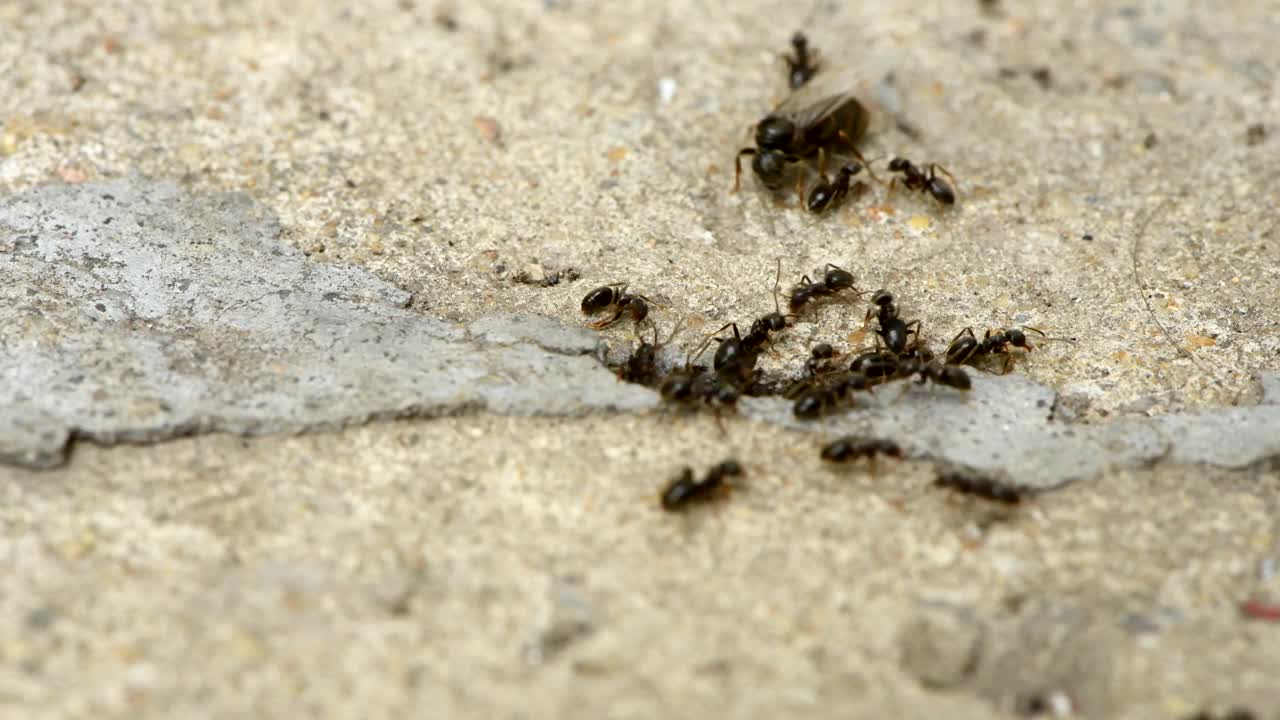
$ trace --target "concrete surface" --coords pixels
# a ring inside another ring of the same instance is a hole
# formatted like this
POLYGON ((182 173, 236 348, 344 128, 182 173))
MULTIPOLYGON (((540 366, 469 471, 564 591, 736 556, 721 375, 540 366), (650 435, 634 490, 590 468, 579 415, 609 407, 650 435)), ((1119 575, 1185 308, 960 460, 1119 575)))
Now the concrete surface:
MULTIPOLYGON (((867 8, 821 3, 650 4, 373 2, 353 5, 281 0, 264 4, 9 3, 0 5, 0 246, 5 252, 6 411, 19 377, 44 417, 0 418, 37 434, 5 448, 10 461, 58 463, 65 436, 148 441, 196 427, 239 431, 331 427, 440 401, 415 347, 458 353, 457 392, 483 397, 467 373, 496 373, 501 394, 532 387, 509 411, 579 413, 577 382, 600 383, 590 407, 652 403, 595 367, 576 307, 591 286, 622 279, 662 305, 653 315, 664 331, 684 319, 673 359, 728 320, 746 321, 773 308, 769 290, 780 258, 786 286, 829 261, 852 270, 862 289, 891 288, 937 346, 966 326, 1035 325, 1057 338, 1016 363, 1016 374, 979 383, 970 414, 1006 387, 1049 399, 1054 419, 1015 410, 966 447, 935 421, 956 407, 941 391, 869 411, 917 452, 1003 448, 1024 467, 1043 457, 1042 477, 1087 478, 1011 513, 928 489, 933 469, 917 461, 837 474, 817 464, 818 437, 776 424, 640 413, 581 417, 412 419, 295 438, 203 436, 143 447, 79 447, 57 471, 0 468, 0 543, 12 569, 1 595, 0 716, 352 717, 424 713, 444 717, 991 717, 1048 697, 1086 717, 1178 717, 1205 706, 1274 712, 1280 627, 1239 613, 1241 601, 1280 602, 1275 576, 1277 471, 1270 419, 1280 361, 1276 132, 1279 7, 1270 2, 1005 5, 894 1, 867 8), (798 26, 877 111, 897 113, 921 132, 913 139, 882 119, 864 149, 879 164, 894 153, 945 165, 960 181, 957 208, 884 192, 818 219, 748 183, 732 195, 732 159, 756 119, 786 94, 779 54, 798 26), (749 478, 726 505, 683 518, 657 512, 656 491, 685 462, 702 468, 732 453, 748 464, 749 478), (359 389, 295 394, 250 362, 202 373, 167 362, 203 345, 236 357, 279 353, 359 389), (297 337, 324 319, 386 326, 396 362, 355 352, 336 362, 297 337), (154 234, 101 228, 99 183, 110 184, 163 224, 154 234), (183 267, 219 283, 189 308, 147 315, 183 267), (80 364, 119 396, 80 399, 52 382, 80 364), (1129 428, 1152 431, 1120 464, 1097 443, 1129 428), (163 409, 176 385, 213 374, 221 384, 163 409), (1048 438, 1071 430, 1086 449, 1073 465, 1048 438), (138 414, 139 435, 114 434, 108 410, 138 414), (564 403, 517 371, 544 364, 564 403), (117 349, 116 365, 71 353, 73 343, 117 349), (215 227, 207 264, 176 248, 201 245, 200 227, 215 227), (268 418, 240 415, 245 396, 272 401, 268 418), (155 258, 96 254, 104 247, 149 247, 155 258), (241 299, 269 301, 232 308, 242 329, 211 316, 241 299), (334 284, 368 291, 324 303, 334 284), (38 329, 76 329, 41 347, 38 329), (225 282, 258 262, 254 283, 225 282), (320 396, 317 417, 296 414, 320 396)), ((771 372, 796 372, 811 342, 865 345, 860 304, 830 302, 801 317, 763 361, 771 372)), ((602 334, 615 357, 632 339, 622 325, 602 334)), ((785 415, 753 400, 747 416, 785 415)))
POLYGON ((192 196, 172 184, 125 181, 42 187, 0 203, 0 224, 11 282, 3 287, 3 347, 11 361, 0 381, 0 460, 46 468, 62 461, 70 437, 107 443, 156 441, 196 432, 222 431, 245 434, 295 432, 388 418, 438 415, 486 409, 509 414, 568 414, 605 409, 647 409, 657 404, 654 392, 621 383, 593 357, 600 342, 589 330, 511 314, 486 318, 469 328, 408 311, 409 295, 355 267, 310 263, 297 250, 276 240, 281 228, 271 214, 240 195, 192 196))

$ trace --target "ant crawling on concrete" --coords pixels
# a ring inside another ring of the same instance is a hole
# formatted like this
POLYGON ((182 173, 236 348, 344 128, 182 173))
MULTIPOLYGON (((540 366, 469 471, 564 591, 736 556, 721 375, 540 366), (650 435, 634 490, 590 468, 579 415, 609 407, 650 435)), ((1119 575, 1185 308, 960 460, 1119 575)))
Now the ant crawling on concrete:
POLYGON ((862 374, 874 383, 886 382, 898 374, 901 368, 900 358, 892 352, 884 349, 877 348, 862 352, 853 359, 849 366, 849 371, 862 374))
POLYGON ((899 310, 891 293, 886 290, 878 290, 872 296, 872 306, 868 311, 864 320, 864 324, 874 316, 878 322, 876 333, 880 340, 889 351, 897 355, 908 354, 919 342, 921 320, 907 322, 901 319, 899 310), (908 345, 913 335, 915 341, 908 345))
POLYGON ((807 275, 803 276, 800 283, 790 292, 789 305, 791 312, 795 313, 811 302, 819 298, 828 297, 844 290, 851 289, 860 296, 861 294, 854 285, 854 276, 846 270, 829 263, 825 267, 825 272, 821 282, 813 282, 807 275))
POLYGON ((637 347, 617 369, 618 377, 625 382, 641 384, 647 386, 654 386, 658 381, 657 355, 659 350, 669 344, 674 338, 681 328, 683 321, 676 323, 666 341, 659 342, 657 325, 650 320, 650 324, 653 330, 653 342, 651 343, 642 339, 637 347))
POLYGON ((972 382, 968 374, 961 368, 936 361, 923 362, 917 357, 911 357, 904 360, 900 365, 899 374, 904 377, 914 375, 918 377, 917 382, 923 385, 926 381, 949 387, 966 392, 972 388, 972 382))
POLYGON ((1020 503, 1026 493, 1001 480, 967 468, 952 468, 940 471, 935 480, 934 485, 995 502, 1011 505, 1020 503))
POLYGON ((842 353, 838 352, 831 343, 822 342, 813 346, 810 351, 810 356, 805 363, 805 374, 811 379, 829 370, 832 361, 840 357, 842 353))
POLYGON ((723 494, 731 486, 727 478, 740 476, 744 473, 741 465, 737 460, 729 459, 719 463, 711 468, 702 480, 695 480, 692 468, 686 467, 669 484, 660 495, 660 504, 663 509, 670 512, 680 511, 695 503, 709 501, 723 494))
POLYGON ((731 322, 721 327, 714 335, 726 329, 733 329, 733 337, 721 339, 714 357, 713 366, 718 375, 727 381, 739 386, 744 387, 751 384, 758 356, 770 339, 770 334, 787 328, 787 316, 780 313, 777 290, 779 286, 781 266, 780 259, 778 265, 778 272, 772 294, 775 306, 775 311, 754 320, 745 336, 740 335, 738 326, 731 322))
POLYGON ((791 39, 793 53, 784 57, 789 69, 788 78, 790 89, 795 90, 806 84, 817 72, 820 68, 817 50, 810 50, 807 37, 798 30, 791 39))
POLYGON ((741 393, 731 384, 723 381, 717 374, 705 372, 705 368, 692 364, 705 350, 713 338, 709 337, 700 347, 697 353, 687 358, 683 368, 671 372, 663 379, 659 389, 660 394, 665 401, 687 408, 697 404, 705 404, 716 409, 718 418, 719 407, 735 407, 741 393))
POLYGON ((829 180, 825 173, 820 171, 821 182, 812 188, 807 201, 807 208, 811 213, 818 214, 837 207, 848 196, 858 197, 865 193, 870 187, 861 180, 851 184, 851 179, 861 171, 862 165, 849 163, 844 165, 837 173, 834 180, 829 180))
POLYGON ((625 315, 629 315, 632 321, 638 325, 647 318, 651 301, 642 295, 627 293, 628 283, 615 283, 596 288, 588 293, 581 302, 581 309, 584 315, 594 315, 610 311, 614 313, 611 317, 588 324, 591 329, 603 329, 620 321, 625 315))
POLYGON ((820 457, 825 461, 835 464, 850 463, 865 457, 870 465, 871 474, 875 475, 877 456, 886 456, 900 459, 904 456, 901 447, 892 440, 851 436, 845 436, 829 443, 822 448, 820 457))
POLYGON ((833 378, 820 382, 815 380, 803 381, 789 389, 788 397, 794 398, 793 413, 799 419, 814 419, 839 409, 855 392, 864 391, 871 392, 875 382, 860 372, 843 372, 833 378))
POLYGON ((849 150, 857 159, 857 163, 846 163, 837 173, 833 181, 826 173, 826 151, 820 147, 818 155, 818 172, 820 181, 811 191, 805 204, 810 213, 818 214, 836 208, 848 196, 859 197, 869 189, 868 185, 862 181, 852 182, 852 178, 860 173, 864 167, 872 179, 878 181, 868 162, 854 147, 849 150))
POLYGON ((891 179, 889 191, 891 193, 896 183, 900 181, 910 191, 926 192, 939 202, 945 205, 953 205, 955 201, 955 192, 949 184, 937 177, 937 172, 941 172, 954 183, 955 179, 946 169, 934 163, 930 163, 927 167, 927 172, 906 159, 895 156, 890 162, 888 168, 890 172, 901 173, 904 177, 891 179))
POLYGON ((1004 359, 1002 374, 1007 373, 1012 365, 1013 357, 1012 348, 1019 348, 1028 353, 1036 347, 1031 344, 1024 331, 1030 331, 1042 337, 1046 337, 1042 331, 1031 327, 1001 329, 993 331, 988 328, 982 340, 977 339, 971 327, 966 327, 952 340, 944 354, 947 365, 971 364, 980 358, 995 355, 1002 355, 1004 359))

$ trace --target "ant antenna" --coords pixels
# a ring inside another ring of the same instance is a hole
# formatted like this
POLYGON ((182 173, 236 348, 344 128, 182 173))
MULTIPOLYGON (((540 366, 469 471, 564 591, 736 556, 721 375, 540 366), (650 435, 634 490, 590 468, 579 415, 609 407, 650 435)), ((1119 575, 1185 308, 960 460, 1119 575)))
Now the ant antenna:
POLYGON ((711 340, 715 339, 715 334, 709 335, 699 348, 697 353, 690 358, 687 358, 686 363, 686 369, 692 367, 694 361, 697 360, 710 344, 711 340))
POLYGON ((666 341, 662 343, 658 343, 658 337, 656 323, 654 324, 655 338, 655 347, 664 347, 671 343, 674 338, 682 328, 685 322, 684 317, 675 323, 666 341))

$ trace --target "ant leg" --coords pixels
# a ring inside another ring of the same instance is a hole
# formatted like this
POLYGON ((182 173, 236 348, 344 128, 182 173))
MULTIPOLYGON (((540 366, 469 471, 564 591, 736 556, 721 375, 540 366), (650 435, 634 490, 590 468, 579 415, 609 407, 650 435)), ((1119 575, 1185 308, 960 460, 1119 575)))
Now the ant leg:
POLYGON ((648 304, 659 308, 666 309, 668 306, 657 302, 645 296, 639 294, 635 294, 631 296, 642 300, 648 304))
POLYGON ((937 176, 934 174, 939 171, 952 181, 953 184, 958 188, 958 183, 953 175, 942 166, 932 162, 929 167, 930 173, 930 180, 937 176))
POLYGON ((686 368, 691 367, 693 363, 706 349, 709 345, 712 339, 714 339, 714 335, 708 337, 699 348, 697 353, 686 359, 686 368))
POLYGON ((913 348, 919 344, 920 340, 920 331, 923 323, 919 320, 914 320, 906 324, 908 334, 914 334, 915 338, 914 339, 913 348))
POLYGON ((734 332, 735 339, 740 340, 739 330, 735 322, 731 322, 726 324, 712 333, 711 335, 714 336, 720 332, 731 327, 733 328, 734 332))
POLYGON ((860 329, 863 332, 865 332, 869 325, 872 318, 876 313, 876 308, 873 307, 868 309, 864 317, 864 320, 860 329))
MULTIPOLYGON (((1022 330, 1033 332, 1043 338, 1048 338, 1047 334, 1036 328, 1028 326, 1022 326, 1022 330)), ((1034 347, 1028 340, 1026 343, 1026 349, 1028 352, 1034 349, 1034 347)))
POLYGON ((1012 352, 1005 351, 1005 356, 1004 360, 1001 374, 1003 375, 1008 373, 1011 368, 1013 360, 1013 356, 1012 352))
POLYGON ((850 147, 851 153, 868 173, 872 179, 878 183, 884 184, 874 172, 869 161, 851 144, 850 147))
POLYGON ((826 157, 825 148, 819 147, 818 152, 818 171, 825 185, 828 181, 826 174, 826 157))
POLYGON ((957 334, 949 344, 949 346, 954 343, 964 335, 967 333, 970 337, 975 339, 973 332, 972 327, 966 327, 957 334))
POLYGON ((732 192, 734 193, 738 192, 740 188, 741 166, 740 162, 743 155, 756 155, 758 151, 754 148, 744 148, 739 152, 735 158, 735 183, 732 192))
POLYGON ((588 324, 586 327, 597 330, 604 329, 620 321, 625 313, 625 309, 618 309, 612 317, 608 318, 588 324))

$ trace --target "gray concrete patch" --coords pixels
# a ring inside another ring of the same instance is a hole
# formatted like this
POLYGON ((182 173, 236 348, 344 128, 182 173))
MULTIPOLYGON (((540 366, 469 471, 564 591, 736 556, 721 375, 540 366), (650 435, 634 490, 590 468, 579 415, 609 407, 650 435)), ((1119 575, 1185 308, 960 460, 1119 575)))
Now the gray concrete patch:
POLYGON ((450 414, 478 408, 519 415, 647 408, 657 403, 653 392, 621 383, 589 356, 597 342, 592 333, 526 317, 488 318, 468 329, 406 310, 411 296, 359 268, 310 262, 297 250, 279 241, 280 224, 273 214, 240 194, 190 195, 174 184, 131 179, 71 186, 41 186, 0 202, 0 243, 7 282, 0 289, 0 344, 9 363, 0 379, 0 461, 38 468, 59 465, 72 436, 106 443, 155 441, 194 432, 277 433, 336 427, 380 417, 450 414))
POLYGON ((1266 464, 1280 456, 1280 411, 1272 405, 1229 408, 1151 418, 1125 419, 1098 425, 1062 423, 1051 418, 1055 391, 1018 375, 989 375, 973 372, 974 386, 968 393, 896 383, 879 390, 875 396, 862 398, 852 411, 813 422, 794 418, 790 402, 772 398, 747 398, 742 401, 743 412, 750 417, 833 437, 848 434, 893 439, 911 456, 958 464, 998 476, 1012 484, 1031 489, 1048 489, 1095 476, 1111 468, 1142 467, 1167 457, 1180 462, 1239 469, 1266 464))

